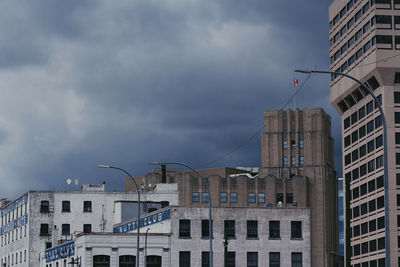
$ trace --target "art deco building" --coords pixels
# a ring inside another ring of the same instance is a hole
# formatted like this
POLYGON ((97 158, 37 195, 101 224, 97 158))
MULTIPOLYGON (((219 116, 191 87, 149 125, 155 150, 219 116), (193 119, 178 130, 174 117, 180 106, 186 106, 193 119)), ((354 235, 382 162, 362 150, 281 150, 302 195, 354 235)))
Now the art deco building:
POLYGON ((398 243, 399 230, 398 207, 400 203, 399 187, 400 159, 400 56, 400 2, 396 0, 334 0, 329 9, 331 48, 330 46, 331 71, 346 73, 360 80, 370 88, 381 103, 386 117, 388 133, 388 209, 389 218, 385 217, 382 121, 377 105, 360 85, 345 77, 332 75, 331 80, 331 102, 342 117, 344 191, 345 207, 345 250, 346 266, 383 266, 390 260, 390 266, 400 266, 398 243), (385 259, 385 249, 390 249, 390 259, 385 259), (390 246, 385 246, 386 240, 390 235, 390 246), (389 220, 389 229, 385 229, 385 220, 389 220))

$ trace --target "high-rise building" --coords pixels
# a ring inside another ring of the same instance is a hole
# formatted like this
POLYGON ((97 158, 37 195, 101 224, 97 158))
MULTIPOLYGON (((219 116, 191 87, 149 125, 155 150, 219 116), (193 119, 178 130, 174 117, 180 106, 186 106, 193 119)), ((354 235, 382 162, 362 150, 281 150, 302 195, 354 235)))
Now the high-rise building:
POLYGON ((339 178, 338 181, 338 197, 339 221, 339 253, 342 260, 343 262, 344 254, 344 211, 343 192, 343 178, 339 178))
POLYGON ((334 146, 331 134, 331 117, 320 108, 300 110, 273 110, 264 112, 264 122, 265 126, 262 138, 262 161, 258 176, 267 177, 268 196, 266 201, 274 203, 281 202, 284 207, 293 201, 298 207, 310 207, 311 255, 311 266, 337 266, 339 261, 338 240, 338 202, 337 179, 334 167, 334 146))
POLYGON ((381 103, 387 121, 388 139, 388 208, 389 217, 385 217, 382 120, 377 105, 365 89, 352 80, 342 76, 332 75, 331 80, 331 102, 342 117, 344 196, 345 230, 345 256, 346 266, 385 266, 389 260, 391 266, 399 266, 398 237, 400 195, 399 186, 400 179, 395 178, 399 176, 400 158, 400 128, 400 60, 398 56, 400 47, 400 4, 398 0, 334 0, 329 9, 331 47, 330 45, 331 71, 346 73, 365 83, 373 92, 381 103), (390 260, 385 255, 386 249, 390 249, 390 260), (385 229, 385 220, 388 220, 389 229, 385 229), (384 245, 390 236, 390 246, 384 245))

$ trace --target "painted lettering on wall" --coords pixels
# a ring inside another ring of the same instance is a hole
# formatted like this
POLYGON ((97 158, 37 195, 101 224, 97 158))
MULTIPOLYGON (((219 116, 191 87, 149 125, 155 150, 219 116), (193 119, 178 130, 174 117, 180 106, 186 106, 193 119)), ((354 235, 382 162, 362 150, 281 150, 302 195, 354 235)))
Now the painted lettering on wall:
POLYGON ((46 263, 58 260, 64 258, 65 258, 76 255, 75 254, 75 250, 74 241, 73 241, 58 246, 53 248, 47 249, 45 252, 46 263))
MULTIPOLYGON (((162 211, 140 218, 139 224, 139 228, 145 227, 154 224, 159 223, 163 221, 171 219, 170 218, 170 209, 167 209, 162 211)), ((130 221, 122 225, 117 226, 113 228, 113 232, 116 233, 130 232, 131 231, 137 230, 138 225, 137 220, 130 221)))
POLYGON ((4 235, 22 226, 27 224, 28 222, 28 215, 26 214, 20 217, 15 220, 14 220, 2 227, 1 228, 1 235, 4 235))

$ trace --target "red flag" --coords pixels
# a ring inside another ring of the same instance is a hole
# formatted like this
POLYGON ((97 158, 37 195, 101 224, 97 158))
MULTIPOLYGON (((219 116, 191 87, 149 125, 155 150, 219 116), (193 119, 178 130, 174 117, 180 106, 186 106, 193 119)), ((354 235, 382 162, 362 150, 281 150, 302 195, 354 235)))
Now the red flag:
POLYGON ((297 86, 298 84, 298 79, 294 79, 294 86, 297 86))

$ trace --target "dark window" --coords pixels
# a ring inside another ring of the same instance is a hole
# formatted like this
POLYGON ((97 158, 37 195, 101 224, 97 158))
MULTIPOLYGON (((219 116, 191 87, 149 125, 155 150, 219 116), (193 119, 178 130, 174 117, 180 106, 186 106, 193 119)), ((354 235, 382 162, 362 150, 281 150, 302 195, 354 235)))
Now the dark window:
POLYGON ((400 144, 400 133, 396 132, 395 135, 395 142, 396 144, 400 144))
POLYGON ((355 131, 351 134, 352 138, 352 143, 356 142, 358 139, 358 130, 355 131))
POLYGON ((269 238, 272 239, 280 238, 280 221, 269 221, 269 238))
POLYGON ((353 197, 352 198, 353 200, 359 197, 359 187, 355 187, 352 191, 353 193, 353 197))
POLYGON ((366 134, 366 129, 365 125, 359 128, 359 138, 361 138, 365 136, 366 134))
POLYGON ((377 231, 376 230, 376 220, 374 219, 370 221, 369 222, 369 232, 377 231))
POLYGON ((355 180, 359 178, 359 171, 357 167, 355 170, 354 168, 352 172, 353 176, 353 180, 355 180))
POLYGON ((352 160, 353 162, 357 160, 358 158, 358 149, 357 149, 353 151, 352 154, 352 160))
MULTIPOLYGON (((394 92, 394 103, 400 103, 400 92, 394 92)), ((400 73, 398 72, 395 73, 394 83, 399 84, 400 82, 400 73)))
MULTIPOLYGON (((351 144, 350 137, 350 135, 349 135, 345 137, 344 140, 344 146, 347 147, 351 144)), ((400 134, 399 137, 400 139, 400 134)))
POLYGON ((383 155, 379 156, 376 158, 376 169, 377 169, 383 166, 383 155))
POLYGON ((366 108, 367 114, 371 113, 373 110, 373 101, 371 101, 366 104, 366 108))
POLYGON ((363 49, 364 49, 364 53, 367 51, 371 48, 371 42, 368 41, 364 46, 363 49))
POLYGON ((189 220, 183 219, 185 220, 179 220, 179 237, 187 238, 191 236, 191 233, 190 220, 189 220))
POLYGON ((261 203, 265 203, 265 193, 259 193, 258 196, 258 202, 261 203))
POLYGON ((397 205, 399 208, 400 204, 400 196, 398 193, 397 195, 397 205))
POLYGON ((358 115, 360 120, 365 117, 365 107, 364 106, 358 110, 358 115))
POLYGON ((360 235, 360 227, 361 226, 357 225, 353 227, 353 237, 356 237, 360 235))
POLYGON ((400 123, 400 112, 395 112, 395 123, 400 123))
POLYGON ((363 50, 361 47, 356 53, 356 59, 359 59, 363 54, 363 50))
POLYGON ((359 156, 360 158, 366 155, 366 145, 362 145, 361 147, 360 145, 359 152, 359 156))
POLYGON ((349 11, 353 6, 353 0, 350 0, 347 4, 347 10, 349 11))
POLYGON ((378 239, 378 250, 386 248, 385 247, 385 239, 386 238, 382 237, 378 239))
POLYGON ((375 145, 374 140, 372 140, 368 142, 367 145, 367 149, 368 153, 372 152, 375 148, 375 145))
POLYGON ((368 165, 368 173, 369 173, 375 170, 375 160, 370 160, 372 161, 369 161, 367 165, 368 165))
POLYGON ((88 233, 92 232, 92 225, 90 224, 84 224, 83 227, 83 231, 84 233, 88 233))
POLYGON ((49 201, 41 201, 40 212, 44 213, 48 213, 49 211, 49 201))
POLYGON ((235 252, 228 252, 227 255, 227 266, 225 267, 234 267, 236 266, 235 261, 235 252))
POLYGON ((256 203, 256 194, 254 193, 249 193, 248 196, 248 203, 256 203))
POLYGON ((237 203, 237 193, 230 193, 230 203, 237 203))
POLYGON ((375 139, 375 143, 376 147, 377 148, 381 147, 383 144, 383 138, 381 134, 380 136, 379 136, 375 139))
POLYGON ((349 40, 348 43, 348 47, 352 46, 353 43, 354 45, 355 40, 353 35, 349 40))
POLYGON ((276 193, 277 204, 279 202, 283 202, 283 193, 276 193))
POLYGON ((302 222, 300 221, 291 221, 291 238, 295 239, 296 238, 302 238, 302 222))
POLYGON ((362 11, 360 10, 356 13, 355 17, 355 21, 359 20, 360 19, 362 15, 362 11))
POLYGON ((70 212, 70 201, 62 201, 62 212, 70 212))
POLYGON ((365 175, 366 175, 367 171, 366 166, 366 164, 364 164, 360 166, 360 177, 361 177, 365 175))
MULTIPOLYGON (((400 103, 400 92, 394 92, 394 103, 400 103)), ((396 77, 398 77, 398 81, 397 82, 395 78, 395 83, 400 83, 400 73, 396 73, 396 77)))
POLYGON ((344 129, 348 129, 346 128, 350 127, 351 123, 350 122, 350 117, 346 117, 348 118, 344 119, 344 123, 343 121, 344 125, 344 129))
POLYGON ((280 267, 280 252, 270 252, 269 255, 269 266, 272 267, 280 267))
POLYGON ((235 220, 225 220, 224 223, 224 234, 226 238, 235 238, 235 220))
MULTIPOLYGON (((51 242, 47 242, 45 243, 46 249, 48 249, 52 247, 52 243, 51 242)), ((22 254, 21 257, 21 261, 19 262, 22 262, 22 254)))
POLYGON ((209 267, 210 265, 210 259, 209 252, 207 252, 203 251, 202 254, 202 260, 201 258, 202 265, 200 266, 205 267, 209 267))
POLYGON ((344 17, 344 16, 346 13, 346 7, 345 7, 340 11, 339 15, 340 13, 340 18, 344 17))
POLYGON ((247 252, 247 267, 258 267, 258 252, 247 252))
POLYGON ((370 6, 369 1, 368 3, 364 5, 362 9, 364 14, 365 13, 366 13, 370 6))
POLYGON ((104 255, 95 255, 97 256, 93 256, 93 267, 109 267, 110 265, 110 256, 104 255))
POLYGON ((355 56, 354 55, 350 57, 349 56, 348 65, 348 66, 352 65, 355 61, 355 56))
POLYGON ((376 246, 376 240, 372 240, 370 241, 369 242, 370 252, 376 251, 377 247, 376 246))
POLYGON ((220 193, 220 202, 223 203, 227 203, 228 199, 228 195, 225 191, 225 193, 220 193))
POLYGON ((41 224, 40 227, 40 236, 48 236, 49 234, 49 225, 47 224, 41 224))
POLYGON ((373 120, 367 123, 367 134, 371 133, 374 129, 374 120, 373 120))
POLYGON ((360 216, 359 206, 355 207, 353 209, 353 218, 356 218, 360 216))
POLYGON ((162 258, 161 256, 151 255, 152 256, 147 256, 146 259, 146 267, 161 267, 162 265, 162 258))
POLYGON ((247 238, 258 238, 258 221, 254 220, 248 220, 247 223, 247 238))
POLYGON ((350 153, 346 155, 345 156, 345 164, 346 166, 350 164, 351 162, 351 153, 350 153))
POLYGON ((357 122, 358 120, 358 115, 357 111, 355 112, 351 115, 351 123, 353 124, 357 122))
POLYGON ((70 224, 62 224, 62 235, 70 235, 70 224))
POLYGON ((376 43, 379 44, 392 44, 393 39, 391 35, 376 35, 376 43))
POLYGON ((204 203, 208 203, 209 199, 209 197, 208 193, 204 192, 206 193, 203 192, 201 195, 202 199, 201 198, 203 204, 204 203))
POLYGON ((286 193, 286 203, 290 203, 289 204, 293 203, 293 193, 286 193))
POLYGON ((302 253, 300 252, 292 252, 291 255, 291 259, 292 265, 290 266, 295 267, 300 267, 304 266, 302 264, 302 253))
POLYGON ((376 188, 378 189, 384 186, 384 183, 383 176, 379 176, 381 177, 376 178, 376 188))
POLYGON ((363 203, 360 207, 361 213, 361 215, 363 215, 367 214, 368 210, 367 203, 363 203))
POLYGON ((209 220, 202 220, 202 233, 201 237, 203 238, 207 238, 208 240, 209 236, 209 220))
POLYGON ((354 249, 353 255, 356 256, 360 255, 360 244, 358 244, 353 247, 354 249))
POLYGON ((362 196, 366 194, 367 194, 367 184, 365 183, 366 184, 362 184, 360 187, 360 195, 362 196))
POLYGON ((123 256, 119 256, 119 266, 122 267, 134 267, 136 264, 136 257, 132 255, 121 255, 123 256))
POLYGON ((368 202, 369 206, 369 212, 373 212, 372 211, 376 210, 376 200, 374 199, 372 200, 371 200, 368 202))
POLYGON ((191 255, 190 251, 180 251, 179 254, 179 267, 191 267, 191 262, 190 255, 191 255))
POLYGON ((384 197, 382 196, 378 198, 377 199, 377 209, 383 208, 384 206, 384 197))
MULTIPOLYGON (((365 242, 361 244, 361 253, 364 254, 368 253, 368 242, 365 242)), ((368 267, 368 263, 367 262, 367 267, 368 267)))
POLYGON ((396 165, 400 165, 400 153, 396 153, 396 165))
POLYGON ((375 180, 372 180, 368 182, 368 192, 371 192, 375 190, 375 180))
POLYGON ((199 203, 199 193, 197 192, 193 192, 192 195, 192 203, 199 203))
POLYGON ((375 129, 380 128, 378 127, 382 126, 382 120, 381 116, 379 116, 375 118, 375 129))
POLYGON ((400 174, 396 174, 396 185, 400 185, 400 174))
POLYGON ((84 201, 83 206, 83 212, 92 212, 92 202, 90 201, 84 201))

